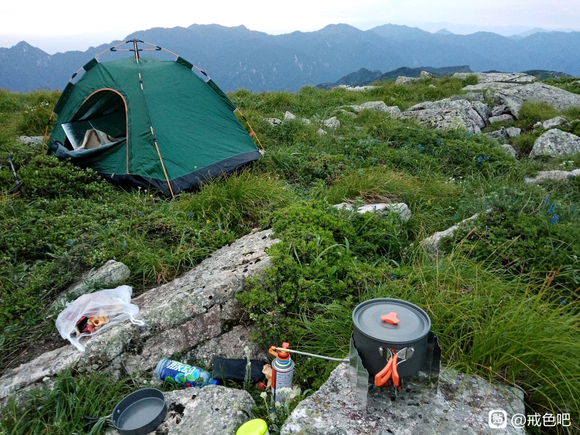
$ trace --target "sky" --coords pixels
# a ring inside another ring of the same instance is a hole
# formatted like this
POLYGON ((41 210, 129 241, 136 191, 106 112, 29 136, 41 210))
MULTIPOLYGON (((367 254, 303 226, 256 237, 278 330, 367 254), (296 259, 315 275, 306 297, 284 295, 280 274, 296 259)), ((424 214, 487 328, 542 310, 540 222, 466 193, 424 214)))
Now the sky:
POLYGON ((549 30, 580 31, 580 0, 492 0, 476 2, 464 0, 300 0, 276 3, 264 0, 243 1, 223 0, 212 0, 201 2, 185 2, 181 0, 165 0, 148 7, 144 3, 107 0, 95 2, 75 2, 60 0, 7 0, 0 3, 0 47, 8 48, 23 40, 51 54, 72 50, 85 50, 89 47, 121 40, 135 31, 158 27, 187 27, 193 24, 219 24, 225 26, 245 25, 249 29, 274 34, 283 34, 295 31, 316 31, 330 24, 345 23, 362 30, 385 24, 399 24, 434 32, 444 28, 458 34, 467 34, 479 31, 491 31, 507 36, 538 28, 549 30))

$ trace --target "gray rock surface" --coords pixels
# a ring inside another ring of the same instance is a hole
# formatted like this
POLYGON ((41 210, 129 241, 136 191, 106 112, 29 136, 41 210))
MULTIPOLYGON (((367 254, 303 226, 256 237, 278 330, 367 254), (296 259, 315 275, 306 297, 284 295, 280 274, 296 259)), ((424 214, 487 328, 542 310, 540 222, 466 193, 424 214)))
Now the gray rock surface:
POLYGON ((482 102, 477 100, 475 101, 471 101, 472 107, 478 114, 484 122, 484 126, 486 126, 490 124, 489 119, 492 115, 491 108, 490 110, 489 106, 482 102))
POLYGON ((241 425, 252 418, 252 408, 256 406, 254 401, 248 392, 244 390, 232 389, 221 386, 208 385, 202 388, 191 388, 164 393, 168 407, 168 415, 165 421, 151 434, 160 435, 233 435, 241 425))
POLYGON ((507 127, 506 130, 508 137, 512 138, 517 137, 521 135, 521 130, 520 128, 512 127, 507 127))
POLYGON ((509 113, 517 118, 523 102, 544 102, 558 110, 564 110, 573 107, 580 107, 580 95, 569 92, 556 87, 541 83, 532 83, 523 85, 511 83, 501 83, 491 82, 467 86, 463 88, 465 91, 478 92, 484 92, 487 100, 494 101, 496 105, 505 105, 509 113))
POLYGON ((545 121, 542 123, 542 127, 547 130, 550 129, 562 126, 563 127, 570 127, 570 123, 564 118, 560 116, 555 117, 545 121))
POLYGON ((431 236, 423 240, 421 243, 424 248, 429 254, 434 255, 439 252, 439 245, 442 239, 449 236, 453 235, 460 227, 460 226, 469 221, 476 219, 479 214, 475 214, 470 217, 463 220, 457 224, 445 230, 435 233, 431 236))
POLYGON ((388 113, 392 118, 398 118, 401 113, 400 109, 396 106, 388 106, 382 101, 370 101, 364 103, 360 105, 353 105, 349 106, 356 112, 360 112, 364 110, 368 110, 388 113))
POLYGON ((340 86, 336 86, 336 88, 341 88, 350 91, 355 91, 360 92, 368 90, 376 89, 378 87, 376 86, 358 86, 342 85, 338 85, 340 86))
POLYGON ((580 169, 576 169, 571 171, 556 170, 546 171, 539 171, 535 177, 527 177, 525 180, 526 183, 531 184, 539 184, 546 180, 550 180, 561 181, 571 179, 576 177, 580 175, 580 169))
MULTIPOLYGON (((375 204, 365 204, 358 208, 357 212, 361 214, 369 212, 372 213, 385 211, 389 213, 394 213, 398 215, 401 221, 408 221, 412 217, 412 213, 407 204, 403 203, 377 203, 375 204)), ((353 205, 345 202, 338 204, 334 205, 335 208, 340 209, 346 208, 352 210, 353 205)))
POLYGON ((83 294, 90 293, 99 289, 109 288, 113 288, 121 284, 130 277, 130 270, 125 264, 113 260, 109 260, 104 265, 97 269, 84 274, 80 281, 74 284, 66 290, 56 300, 53 307, 67 300, 75 299, 83 294))
POLYGON ((438 129, 464 129, 473 133, 481 133, 481 126, 485 126, 485 122, 473 107, 471 102, 467 100, 452 100, 449 98, 437 101, 420 103, 409 108, 401 113, 401 118, 413 119, 422 124, 438 129))
POLYGON ((340 122, 335 115, 332 117, 327 119, 323 121, 323 125, 327 128, 334 129, 338 128, 340 126, 340 122))
POLYGON ((499 146, 502 149, 508 154, 515 158, 517 158, 517 153, 515 149, 509 144, 504 144, 499 146))
POLYGON ((455 73, 452 77, 454 78, 465 79, 469 76, 475 75, 478 79, 478 84, 489 83, 520 83, 518 84, 531 83, 537 80, 535 77, 524 73, 455 73))
MULTIPOLYGON (((252 408, 256 405, 249 393, 243 390, 232 389, 219 386, 209 385, 201 388, 187 388, 164 393, 168 411, 165 420, 153 431, 148 435, 234 435, 237 429, 244 423, 252 418, 252 408)), ((118 431, 112 427, 106 430, 105 435, 118 435, 118 431)))
POLYGON ((26 387, 34 383, 39 382, 48 377, 52 377, 70 367, 75 365, 80 359, 82 354, 73 346, 69 345, 46 353, 37 358, 14 369, 6 370, 4 374, 0 379, 0 407, 3 406, 3 402, 9 395, 26 387))
POLYGON ((277 118, 265 118, 264 121, 268 122, 270 125, 275 126, 279 125, 283 123, 283 121, 277 118))
POLYGON ((40 147, 44 141, 44 137, 42 136, 19 136, 18 138, 18 142, 33 147, 40 147))
POLYGON ((541 156, 547 156, 554 157, 572 155, 580 152, 580 137, 554 128, 547 131, 540 136, 535 142, 529 157, 534 158, 541 156))
POLYGON ((508 135, 506 128, 502 126, 499 130, 496 130, 492 132, 486 133, 488 136, 496 140, 501 143, 507 140, 509 136, 508 135))
POLYGON ((511 115, 507 114, 501 114, 503 115, 493 116, 489 118, 489 123, 492 124, 500 122, 512 122, 514 119, 511 115))
MULTIPOLYGON (((272 231, 266 230, 249 234, 218 250, 189 272, 171 282, 150 290, 131 301, 140 308, 139 318, 147 325, 143 327, 128 323, 117 325, 95 336, 85 338, 86 352, 81 353, 70 345, 59 348, 5 373, 0 379, 0 400, 6 398, 11 393, 55 375, 70 367, 75 367, 78 371, 87 372, 103 369, 119 376, 152 370, 161 358, 194 351, 199 346, 208 346, 211 341, 223 335, 222 342, 232 346, 240 342, 239 337, 249 337, 249 330, 242 331, 246 326, 240 324, 241 318, 236 319, 235 294, 244 289, 246 278, 268 267, 271 263, 265 250, 278 240, 271 237, 272 231), (238 341, 234 340, 237 333, 238 341)), ((228 349, 228 354, 243 357, 243 346, 238 349, 228 349)), ((253 355, 260 355, 260 351, 256 348, 253 355)))
POLYGON ((396 80, 395 79, 395 84, 404 85, 411 85, 418 81, 420 79, 418 78, 402 76, 398 76, 396 80))
POLYGON ((502 434, 525 434, 525 430, 514 428, 509 422, 514 414, 525 414, 523 395, 517 390, 509 387, 492 385, 481 378, 471 375, 467 376, 449 369, 440 374, 438 389, 409 379, 395 401, 391 399, 391 389, 371 387, 367 396, 367 407, 363 406, 355 390, 347 364, 339 364, 328 380, 316 393, 299 403, 282 427, 281 435, 299 434, 304 435, 417 435, 458 434, 475 435, 499 433, 497 429, 490 428, 488 421, 490 411, 500 409, 506 412, 508 419, 507 427, 501 430, 502 434))

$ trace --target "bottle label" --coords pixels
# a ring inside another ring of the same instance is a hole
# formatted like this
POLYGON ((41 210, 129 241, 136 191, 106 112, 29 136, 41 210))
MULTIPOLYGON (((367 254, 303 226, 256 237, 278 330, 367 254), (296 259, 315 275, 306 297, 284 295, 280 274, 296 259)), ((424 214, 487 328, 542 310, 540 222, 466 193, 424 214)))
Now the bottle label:
POLYGON ((202 386, 206 383, 208 379, 204 379, 201 369, 185 364, 176 361, 168 360, 161 369, 159 374, 159 378, 164 381, 186 387, 191 387, 202 386))
POLYGON ((275 375, 274 373, 275 379, 273 385, 275 400, 277 402, 281 401, 285 401, 285 394, 279 392, 279 389, 286 388, 292 389, 293 370, 284 371, 280 372, 280 371, 274 369, 275 375))

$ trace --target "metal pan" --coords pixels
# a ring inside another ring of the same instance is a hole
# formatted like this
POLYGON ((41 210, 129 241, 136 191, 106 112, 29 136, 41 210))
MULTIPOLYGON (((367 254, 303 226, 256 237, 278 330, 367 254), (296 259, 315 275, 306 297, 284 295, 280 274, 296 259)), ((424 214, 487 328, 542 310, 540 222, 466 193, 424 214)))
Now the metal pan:
POLYGON ((167 406, 164 395, 161 391, 154 388, 144 388, 130 394, 117 404, 111 417, 112 423, 121 435, 144 435, 155 430, 165 419, 167 412, 167 406))

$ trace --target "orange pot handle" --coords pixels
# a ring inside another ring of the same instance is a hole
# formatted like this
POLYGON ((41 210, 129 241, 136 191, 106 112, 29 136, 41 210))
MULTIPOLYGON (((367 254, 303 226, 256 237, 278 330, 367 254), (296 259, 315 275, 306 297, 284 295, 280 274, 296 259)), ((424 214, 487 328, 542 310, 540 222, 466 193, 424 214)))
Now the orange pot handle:
POLYGON ((392 371, 393 359, 394 358, 390 358, 386 365, 380 372, 375 375, 375 386, 379 387, 384 385, 390 379, 392 371))
POLYGON ((392 376, 394 385, 397 386, 399 385, 399 380, 400 380, 397 369, 397 363, 398 355, 396 354, 390 358, 386 365, 380 372, 375 375, 375 386, 379 387, 385 385, 389 380, 392 376))

